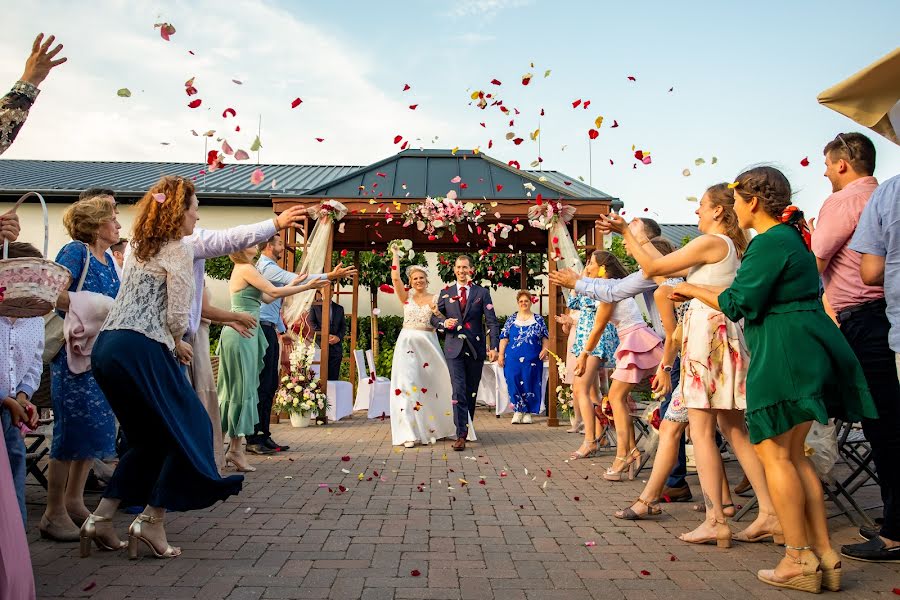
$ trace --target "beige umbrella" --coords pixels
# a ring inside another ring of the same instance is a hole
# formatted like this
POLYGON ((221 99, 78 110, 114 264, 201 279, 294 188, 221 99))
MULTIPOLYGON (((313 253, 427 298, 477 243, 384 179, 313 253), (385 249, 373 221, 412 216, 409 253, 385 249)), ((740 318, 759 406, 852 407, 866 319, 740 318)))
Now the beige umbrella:
POLYGON ((848 117, 856 122, 877 132, 896 144, 900 144, 900 47, 843 81, 820 93, 817 98, 819 103, 848 117))

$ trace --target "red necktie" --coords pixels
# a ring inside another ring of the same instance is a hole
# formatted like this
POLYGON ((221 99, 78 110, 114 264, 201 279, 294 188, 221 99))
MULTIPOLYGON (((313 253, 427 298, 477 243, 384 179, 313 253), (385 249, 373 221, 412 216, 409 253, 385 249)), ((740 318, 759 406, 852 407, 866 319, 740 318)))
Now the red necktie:
POLYGON ((467 288, 464 286, 461 290, 460 304, 460 308, 461 312, 464 312, 466 307, 467 301, 467 288))

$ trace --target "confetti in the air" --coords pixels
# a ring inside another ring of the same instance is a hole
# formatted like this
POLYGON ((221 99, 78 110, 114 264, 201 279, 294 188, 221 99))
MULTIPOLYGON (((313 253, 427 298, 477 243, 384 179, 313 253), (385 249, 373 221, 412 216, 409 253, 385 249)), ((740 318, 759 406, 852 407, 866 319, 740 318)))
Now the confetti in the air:
POLYGON ((293 109, 298 107, 303 102, 301 98, 297 97, 291 103, 291 108, 293 109))
POLYGON ((154 28, 160 28, 160 37, 166 41, 170 41, 170 36, 175 34, 176 30, 174 26, 169 23, 155 23, 154 28))
POLYGON ((131 97, 131 91, 127 88, 120 88, 117 92, 117 96, 125 98, 131 97))

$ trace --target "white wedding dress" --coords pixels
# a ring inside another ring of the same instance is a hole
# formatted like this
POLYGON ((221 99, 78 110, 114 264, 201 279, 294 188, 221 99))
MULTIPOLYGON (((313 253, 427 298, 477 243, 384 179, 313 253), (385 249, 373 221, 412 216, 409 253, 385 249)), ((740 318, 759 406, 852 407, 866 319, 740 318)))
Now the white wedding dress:
POLYGON ((429 305, 418 306, 411 297, 404 307, 404 318, 403 327, 395 343, 391 374, 390 417, 393 445, 401 445, 407 442, 433 443, 436 439, 456 437, 451 398, 452 386, 448 368, 436 334, 430 323, 431 309, 429 305))

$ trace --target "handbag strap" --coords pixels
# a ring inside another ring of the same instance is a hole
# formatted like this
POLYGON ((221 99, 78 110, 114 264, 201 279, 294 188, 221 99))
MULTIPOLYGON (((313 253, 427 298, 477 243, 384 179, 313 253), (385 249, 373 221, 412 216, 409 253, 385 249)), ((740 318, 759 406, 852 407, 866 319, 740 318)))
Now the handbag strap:
POLYGON ((86 256, 85 261, 78 283, 76 287, 75 292, 81 292, 90 264, 91 251, 87 244, 84 245, 86 252, 86 256))

